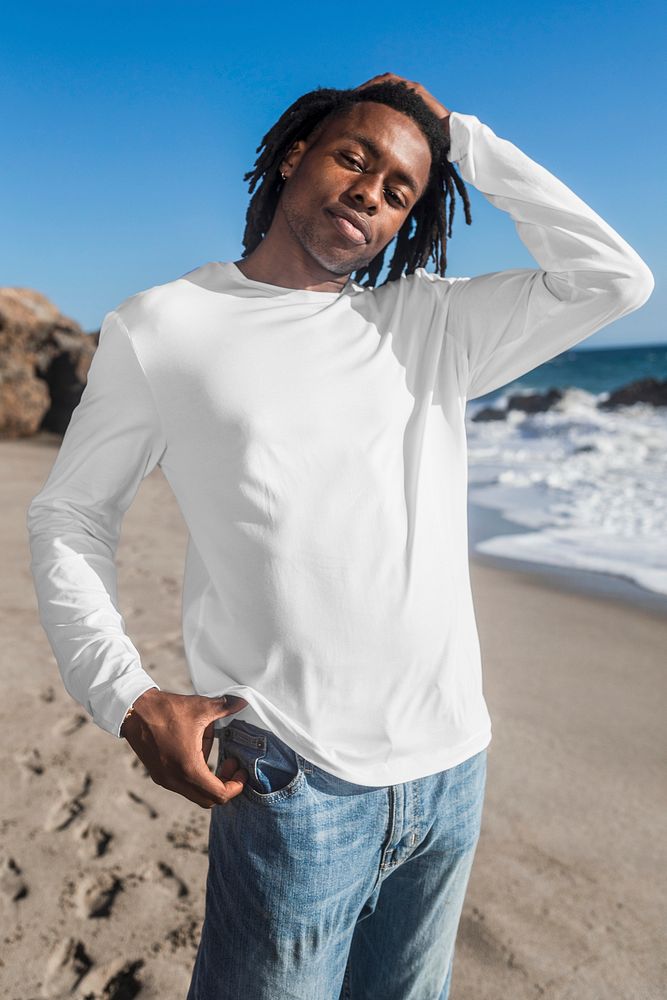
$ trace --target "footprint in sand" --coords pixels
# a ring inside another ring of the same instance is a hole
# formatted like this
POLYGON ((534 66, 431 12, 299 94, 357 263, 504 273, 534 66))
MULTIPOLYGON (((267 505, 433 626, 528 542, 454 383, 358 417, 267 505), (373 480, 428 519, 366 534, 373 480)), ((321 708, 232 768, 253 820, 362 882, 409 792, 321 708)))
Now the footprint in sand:
POLYGON ((98 872, 82 878, 75 890, 75 905, 80 916, 87 918, 94 918, 109 917, 117 895, 124 887, 123 881, 113 872, 98 872))
POLYGON ((156 819, 159 815, 158 811, 143 798, 128 788, 127 793, 128 797, 140 807, 148 815, 150 819, 156 819))
POLYGON ((59 720, 54 726, 52 730, 53 735, 58 736, 70 736, 79 730, 89 722, 89 718, 84 712, 79 712, 65 719, 59 720))
POLYGON ((51 997, 55 994, 69 995, 75 991, 83 978, 93 966, 93 962, 86 950, 85 944, 81 940, 69 937, 58 942, 52 951, 47 961, 42 988, 42 996, 51 997))
POLYGON ((15 754, 14 758, 21 769, 24 777, 29 777, 33 775, 41 776, 45 769, 40 752, 39 748, 29 748, 31 749, 15 754))
POLYGON ((95 858, 103 856, 108 852, 110 842, 113 840, 113 833, 96 822, 89 822, 84 825, 77 828, 74 832, 75 837, 80 841, 79 848, 79 853, 81 857, 88 858, 95 858))
POLYGON ((47 832, 61 831, 70 826, 73 821, 86 809, 83 800, 88 794, 92 785, 92 777, 90 773, 86 772, 79 787, 71 794, 64 790, 61 798, 55 803, 47 817, 44 828, 47 832))
POLYGON ((152 860, 143 868, 140 874, 142 881, 149 881, 153 884, 160 886, 169 895, 178 898, 182 898, 187 896, 191 893, 186 882, 177 875, 174 870, 168 863, 161 860, 152 860))
POLYGON ((13 857, 7 856, 0 861, 0 891, 4 897, 13 902, 17 902, 28 895, 28 886, 23 876, 23 873, 21 868, 13 857))
POLYGON ((122 958, 118 958, 102 965, 98 966, 89 973, 79 987, 78 995, 93 1000, 132 1000, 140 994, 144 984, 138 974, 145 964, 144 959, 129 960, 122 958))

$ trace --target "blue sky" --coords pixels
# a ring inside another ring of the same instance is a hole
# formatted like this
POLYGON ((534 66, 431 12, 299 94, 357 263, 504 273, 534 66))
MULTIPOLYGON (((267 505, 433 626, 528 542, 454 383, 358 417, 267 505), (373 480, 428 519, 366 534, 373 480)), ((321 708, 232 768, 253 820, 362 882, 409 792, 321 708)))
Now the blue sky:
MULTIPOLYGON (((656 287, 647 305, 587 339, 587 348, 665 342, 665 228, 664 7, 656 3, 521 3, 340 5, 136 2, 66 2, 7 5, 0 40, 0 157, 2 162, 0 284, 36 288, 87 330, 97 329, 105 313, 134 292, 172 279, 209 260, 239 259, 249 193, 242 174, 251 169, 262 137, 292 100, 318 86, 351 87, 387 70, 420 82, 448 108, 475 115, 565 182, 638 251, 654 272, 656 287)), ((536 266, 508 217, 469 185, 474 224, 466 227, 459 197, 449 246, 447 274, 467 276, 506 268, 536 266)))

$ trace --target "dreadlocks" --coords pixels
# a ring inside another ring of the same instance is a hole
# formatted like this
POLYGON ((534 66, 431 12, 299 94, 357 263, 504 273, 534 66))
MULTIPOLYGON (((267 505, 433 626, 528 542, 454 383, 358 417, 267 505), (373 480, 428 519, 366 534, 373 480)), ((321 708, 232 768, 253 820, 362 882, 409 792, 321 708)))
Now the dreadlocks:
MULTIPOLYGON (((401 81, 389 81, 367 86, 361 90, 327 88, 319 87, 296 100, 269 130, 256 150, 259 155, 252 170, 245 174, 251 195, 261 177, 261 184, 251 199, 246 215, 246 226, 243 238, 244 258, 256 248, 270 228, 283 184, 279 167, 292 145, 300 139, 313 138, 334 118, 342 116, 358 101, 373 101, 385 104, 407 115, 415 121, 429 143, 432 161, 428 184, 422 196, 413 207, 396 235, 395 248, 386 281, 396 280, 404 272, 409 275, 433 256, 438 273, 443 277, 447 268, 446 239, 451 236, 455 205, 454 186, 462 198, 466 224, 472 223, 468 193, 463 181, 447 158, 451 143, 437 117, 420 97, 401 81), (446 201, 450 197, 448 216, 446 201), (411 236, 413 222, 416 230, 411 236)), ((365 267, 356 271, 354 280, 358 283, 367 275, 366 287, 373 286, 382 268, 386 246, 365 267)))

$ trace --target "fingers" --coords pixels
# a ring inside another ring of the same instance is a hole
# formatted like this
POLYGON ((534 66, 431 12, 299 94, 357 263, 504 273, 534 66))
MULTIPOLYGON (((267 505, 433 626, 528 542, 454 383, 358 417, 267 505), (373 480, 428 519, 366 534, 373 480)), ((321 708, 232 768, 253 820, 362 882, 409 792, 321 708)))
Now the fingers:
POLYGON ((222 696, 204 699, 208 703, 207 708, 210 708, 211 716, 212 720, 236 713, 249 705, 248 701, 236 695, 222 695, 222 696))
POLYGON ((243 786, 248 776, 247 771, 239 766, 238 760, 232 756, 223 760, 221 765, 216 774, 211 774, 208 767, 204 767, 196 776, 196 786, 201 794, 217 803, 223 804, 243 790, 243 786))
POLYGON ((353 89, 361 89, 373 83, 382 79, 391 74, 386 73, 380 74, 373 77, 353 89))
POLYGON ((379 74, 366 81, 354 89, 361 89, 374 83, 381 81, 385 81, 389 78, 409 84, 413 86, 419 86, 419 85, 400 76, 394 73, 386 72, 385 73, 379 74))
POLYGON ((166 703, 164 713, 173 724, 169 727, 171 736, 168 742, 163 735, 164 726, 154 730, 147 721, 131 745, 146 767, 155 783, 166 789, 180 794, 204 808, 210 808, 216 804, 223 804, 241 792, 248 775, 243 769, 237 773, 238 762, 230 758, 216 775, 212 773, 207 763, 214 738, 213 722, 218 718, 237 712, 249 704, 245 699, 232 695, 209 698, 204 696, 165 694, 166 703))
POLYGON ((217 804, 225 804, 231 799, 241 793, 248 776, 247 770, 238 766, 238 761, 231 756, 223 761, 218 773, 219 777, 212 775, 206 767, 204 773, 199 773, 192 779, 184 779, 175 783, 171 789, 199 805, 208 809, 217 804))
POLYGON ((415 81, 408 80, 396 74, 387 72, 376 76, 357 87, 355 90, 363 89, 375 83, 393 81, 403 83, 408 90, 420 97, 433 113, 441 120, 450 114, 450 110, 430 94, 423 85, 415 81))
POLYGON ((219 777, 225 788, 225 794, 228 800, 241 793, 248 777, 248 771, 244 768, 240 768, 236 758, 231 757, 224 760, 219 770, 219 777))
POLYGON ((207 726, 202 737, 202 751, 204 759, 207 763, 215 739, 214 724, 212 720, 207 726))

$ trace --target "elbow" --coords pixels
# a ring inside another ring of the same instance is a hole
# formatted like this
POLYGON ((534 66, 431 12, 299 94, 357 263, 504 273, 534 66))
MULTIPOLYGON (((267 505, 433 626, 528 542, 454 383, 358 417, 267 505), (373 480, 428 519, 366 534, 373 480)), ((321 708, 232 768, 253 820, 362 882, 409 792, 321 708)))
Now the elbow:
POLYGON ((633 251, 630 257, 626 257, 626 265, 618 282, 618 292, 628 312, 639 308, 647 302, 655 288, 655 280, 652 272, 648 266, 637 253, 633 251))
POLYGON ((628 293, 631 300, 633 309, 643 306, 649 299, 655 287, 655 279, 650 269, 644 264, 632 277, 629 282, 631 289, 628 293))
POLYGON ((122 508, 111 507, 103 511, 62 496, 51 496, 42 491, 28 504, 25 517, 29 546, 33 552, 42 551, 44 546, 69 544, 73 550, 80 552, 94 550, 114 554, 119 540, 122 515, 122 508))
POLYGON ((44 500, 40 493, 30 501, 25 511, 25 522, 29 538, 32 538, 47 527, 52 519, 54 512, 53 505, 44 500))
POLYGON ((607 303, 614 312, 619 311, 621 315, 639 308, 647 301, 653 291, 655 283, 651 270, 640 260, 625 261, 612 269, 596 270, 574 270, 559 272, 541 271, 544 284, 552 295, 562 301, 576 302, 592 299, 607 303))
POLYGON ((639 309, 648 301, 655 287, 655 279, 650 269, 642 261, 634 262, 621 275, 617 275, 611 292, 618 318, 639 309))

